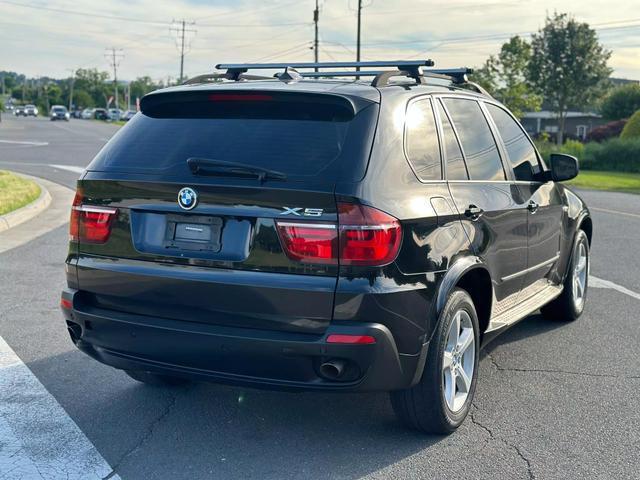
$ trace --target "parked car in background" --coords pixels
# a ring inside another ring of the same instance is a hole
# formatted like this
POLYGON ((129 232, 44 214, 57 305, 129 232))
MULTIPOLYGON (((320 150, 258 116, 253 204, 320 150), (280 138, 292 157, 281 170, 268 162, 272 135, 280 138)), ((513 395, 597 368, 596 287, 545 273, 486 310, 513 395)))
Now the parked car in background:
POLYGON ((129 121, 136 113, 136 111, 132 110, 125 110, 120 116, 120 120, 125 121, 129 121))
POLYGON ((111 121, 115 121, 120 120, 120 117, 122 113, 122 110, 116 108, 112 108, 108 110, 109 114, 109 118, 111 121))
POLYGON ((23 106, 16 106, 13 112, 14 116, 26 116, 25 111, 25 107, 23 106))
POLYGON ((73 118, 80 119, 82 114, 82 110, 80 109, 76 109, 71 112, 70 113, 71 117, 73 118))
POLYGON ((51 107, 49 116, 51 121, 60 120, 69 121, 70 115, 66 107, 59 105, 55 105, 51 107))
POLYGON ((25 116, 38 116, 38 110, 36 106, 31 104, 24 106, 25 110, 25 116))
POLYGON ((99 120, 108 120, 109 118, 109 113, 106 109, 100 108, 95 108, 93 114, 93 118, 99 120))
POLYGON ((81 118, 84 119, 90 119, 94 118, 94 115, 95 109, 91 108, 85 108, 81 113, 81 118))

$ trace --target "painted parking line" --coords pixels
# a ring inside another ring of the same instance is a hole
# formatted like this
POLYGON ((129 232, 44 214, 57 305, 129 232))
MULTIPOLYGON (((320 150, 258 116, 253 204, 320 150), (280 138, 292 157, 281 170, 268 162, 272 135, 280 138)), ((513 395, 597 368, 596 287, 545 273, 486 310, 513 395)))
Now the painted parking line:
MULTIPOLYGON (((102 479, 109 475, 112 469, 67 413, 20 359, 6 342, 0 336, 0 480, 48 480, 64 478, 74 480, 89 479, 102 479)), ((117 474, 110 479, 120 479, 117 474)))
POLYGON ((640 215, 632 213, 615 210, 607 209, 596 207, 589 207, 591 211, 592 210, 601 212, 614 214, 626 216, 634 218, 639 218, 640 220, 640 215))
POLYGON ((72 172, 80 174, 84 172, 86 170, 82 167, 67 165, 51 164, 48 166, 58 169, 66 170, 72 172))
POLYGON ((27 145, 34 146, 46 146, 50 144, 48 142, 28 141, 22 141, 4 140, 0 140, 0 143, 5 144, 27 145))
POLYGON ((589 275, 589 286, 593 288, 608 288, 612 290, 615 290, 636 299, 636 300, 640 300, 640 293, 635 292, 627 288, 607 280, 589 275))

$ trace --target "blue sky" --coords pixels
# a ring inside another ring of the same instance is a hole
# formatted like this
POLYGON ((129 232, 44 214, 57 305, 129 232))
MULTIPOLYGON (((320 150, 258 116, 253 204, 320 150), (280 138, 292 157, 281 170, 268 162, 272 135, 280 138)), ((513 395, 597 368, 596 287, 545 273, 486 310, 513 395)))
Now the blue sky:
MULTIPOLYGON (((110 70, 104 55, 106 47, 122 48, 124 56, 120 64, 119 77, 127 80, 146 74, 156 79, 179 75, 179 58, 171 22, 182 18, 195 23, 189 27, 197 31, 188 35, 189 52, 185 60, 185 71, 188 76, 211 71, 215 63, 226 61, 309 61, 313 59, 312 43, 313 37, 312 12, 315 0, 234 1, 188 0, 121 0, 103 1, 63 0, 0 0, 0 69, 23 72, 31 76, 46 75, 57 77, 68 76, 71 69, 82 67, 110 70)), ((546 13, 560 8, 596 28, 601 40, 613 53, 610 63, 615 76, 640 79, 640 11, 633 2, 614 2, 613 8, 603 9, 603 2, 588 0, 566 0, 559 8, 556 2, 546 0, 528 1, 509 0, 485 1, 463 0, 364 0, 363 21, 363 59, 410 58, 433 58, 440 67, 479 65, 511 35, 517 33, 526 37, 543 25, 546 13)), ((355 58, 356 0, 320 0, 320 60, 351 60, 355 58)))

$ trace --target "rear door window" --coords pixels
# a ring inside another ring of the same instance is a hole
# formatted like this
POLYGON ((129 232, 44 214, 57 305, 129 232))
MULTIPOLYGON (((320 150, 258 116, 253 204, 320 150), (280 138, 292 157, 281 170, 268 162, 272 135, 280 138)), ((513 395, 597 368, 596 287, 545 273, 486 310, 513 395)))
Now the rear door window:
POLYGON ((443 132, 443 141, 445 153, 447 177, 448 180, 467 180, 469 179, 462 152, 451 123, 444 109, 438 100, 438 112, 442 126, 443 132))
POLYGON ((522 128, 506 111, 499 107, 492 104, 485 104, 496 125, 498 132, 501 137, 506 149, 516 180, 523 181, 532 181, 535 174, 539 173, 541 169, 535 149, 525 134, 522 128))
POLYGON ((442 179, 442 173, 440 153, 440 147, 432 104, 430 99, 424 99, 410 103, 407 110, 405 127, 407 156, 416 174, 421 181, 438 180, 442 179))
POLYGON ((339 179, 358 180, 364 175, 377 118, 377 103, 366 106, 356 114, 350 102, 345 98, 327 95, 273 94, 246 91, 235 93, 209 91, 154 95, 142 105, 142 114, 134 116, 102 150, 87 169, 97 171, 117 171, 168 175, 188 172, 187 159, 193 157, 234 162, 278 171, 287 175, 288 180, 302 179, 333 180, 339 179))
POLYGON ((501 160, 495 140, 480 106, 475 100, 458 98, 445 98, 444 102, 450 114, 459 136, 471 180, 497 181, 506 179, 501 160))

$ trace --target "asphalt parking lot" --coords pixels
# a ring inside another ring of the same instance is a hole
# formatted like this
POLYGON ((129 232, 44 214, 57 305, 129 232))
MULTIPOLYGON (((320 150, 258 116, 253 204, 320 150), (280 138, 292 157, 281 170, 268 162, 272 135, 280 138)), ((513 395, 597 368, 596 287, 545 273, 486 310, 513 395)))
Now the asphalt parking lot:
MULTIPOLYGON (((443 479, 478 478, 489 479, 640 478, 640 313, 640 258, 636 251, 640 241, 640 196, 599 192, 580 192, 592 209, 594 228, 591 273, 593 277, 585 315, 573 324, 549 322, 534 314, 489 345, 481 355, 479 381, 472 414, 458 432, 448 437, 431 437, 407 431, 396 421, 386 394, 349 394, 280 393, 206 384, 167 389, 139 385, 122 373, 98 363, 76 350, 69 340, 59 308, 59 293, 64 283, 63 263, 67 246, 67 225, 0 254, 0 336, 62 408, 54 414, 66 416, 88 440, 78 448, 92 447, 106 463, 100 473, 76 471, 70 478, 170 479, 282 479, 286 478, 355 479, 443 479)), ((71 188, 83 167, 117 129, 110 125, 92 121, 50 122, 45 119, 3 117, 0 127, 0 169, 9 169, 44 178, 71 188)), ((29 450, 29 429, 16 433, 17 449, 36 463, 50 458, 64 445, 73 446, 77 436, 58 438, 52 421, 51 435, 29 450)), ((20 413, 20 409, 0 409, 0 467, 9 454, 1 433, 11 431, 12 420, 1 416, 20 413)), ((27 477, 0 468, 1 480, 27 477)), ((24 386, 20 402, 29 404, 31 384, 24 386)))

